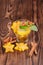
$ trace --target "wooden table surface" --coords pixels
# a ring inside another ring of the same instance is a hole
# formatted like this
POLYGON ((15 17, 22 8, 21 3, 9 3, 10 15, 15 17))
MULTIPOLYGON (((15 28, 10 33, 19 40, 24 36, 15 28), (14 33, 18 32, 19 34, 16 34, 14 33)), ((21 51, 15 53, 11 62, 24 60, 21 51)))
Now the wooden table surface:
POLYGON ((16 51, 14 53, 3 53, 3 51, 2 51, 2 42, 1 42, 1 38, 0 38, 0 65, 43 65, 43 31, 42 28, 43 28, 43 0, 0 0, 0 2, 1 4, 0 4, 0 11, 1 13, 0 13, 0 36, 4 37, 8 33, 8 29, 6 28, 8 22, 12 21, 17 19, 20 19, 21 18, 22 19, 22 18, 26 18, 32 21, 34 21, 34 18, 35 16, 33 15, 33 10, 34 8, 33 8, 33 3, 35 3, 34 1, 37 1, 38 4, 37 4, 37 13, 36 14, 37 14, 37 23, 38 23, 39 31, 40 32, 40 46, 38 50, 38 53, 37 56, 34 55, 30 58, 26 56, 26 54, 27 52, 22 52, 21 53, 16 51), (8 14, 7 17, 8 17, 8 19, 5 18, 6 15, 6 13, 8 11, 8 9, 13 10, 14 7, 14 12, 11 13, 11 15, 8 14), (12 8, 7 8, 11 6, 12 8), (13 3, 13 7, 12 7, 12 3, 13 3), (10 6, 9 3, 11 3, 10 6), (11 17, 9 18, 9 16, 11 17), (15 1, 13 2, 13 1, 15 1), (24 12, 24 11, 26 11, 24 12), (19 4, 18 3, 19 3, 19 4), (38 14, 37 13, 38 13, 38 14), (34 17, 33 17, 34 16, 34 17), (11 20, 10 20, 11 19, 11 20))

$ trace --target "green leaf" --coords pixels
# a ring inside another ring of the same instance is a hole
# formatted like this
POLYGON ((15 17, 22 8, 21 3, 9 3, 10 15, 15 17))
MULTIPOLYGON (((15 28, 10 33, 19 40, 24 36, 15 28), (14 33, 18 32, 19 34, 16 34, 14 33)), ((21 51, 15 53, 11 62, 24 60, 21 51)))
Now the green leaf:
POLYGON ((20 29, 24 29, 28 28, 27 24, 26 26, 20 26, 20 29))
POLYGON ((37 27, 35 26, 37 25, 33 25, 29 27, 31 29, 29 30, 38 31, 37 27))

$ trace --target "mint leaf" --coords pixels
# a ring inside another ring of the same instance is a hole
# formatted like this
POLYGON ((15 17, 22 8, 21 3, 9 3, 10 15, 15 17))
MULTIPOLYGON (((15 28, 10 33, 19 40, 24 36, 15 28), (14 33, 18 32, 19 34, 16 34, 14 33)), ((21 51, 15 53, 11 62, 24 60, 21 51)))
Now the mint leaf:
POLYGON ((28 28, 27 24, 26 26, 20 26, 20 29, 24 29, 28 28))
POLYGON ((37 29, 36 25, 32 25, 28 28, 30 28, 30 30, 37 31, 39 30, 37 29))

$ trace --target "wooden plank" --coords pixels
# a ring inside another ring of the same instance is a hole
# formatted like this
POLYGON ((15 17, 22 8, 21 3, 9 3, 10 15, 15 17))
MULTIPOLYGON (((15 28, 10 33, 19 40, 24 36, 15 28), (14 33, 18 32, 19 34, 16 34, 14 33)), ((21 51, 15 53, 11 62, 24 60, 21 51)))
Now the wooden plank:
POLYGON ((6 59, 7 55, 8 54, 0 54, 0 65, 6 65, 6 63, 7 57, 6 59))
POLYGON ((42 27, 43 29, 43 2, 40 1, 42 0, 39 0, 38 7, 38 21, 40 34, 40 37, 41 41, 40 39, 41 47, 43 47, 43 35, 42 31, 43 33, 42 27), (40 5, 40 6, 39 7, 39 5, 40 5))
POLYGON ((40 56, 39 61, 39 65, 43 65, 43 32, 42 34, 43 30, 42 27, 43 29, 43 1, 41 0, 39 0, 38 3, 38 21, 40 34, 40 48, 41 46, 40 51, 40 56))
POLYGON ((8 53, 8 55, 6 65, 17 65, 17 53, 8 53))
POLYGON ((43 48, 41 48, 40 54, 39 65, 43 65, 43 48))

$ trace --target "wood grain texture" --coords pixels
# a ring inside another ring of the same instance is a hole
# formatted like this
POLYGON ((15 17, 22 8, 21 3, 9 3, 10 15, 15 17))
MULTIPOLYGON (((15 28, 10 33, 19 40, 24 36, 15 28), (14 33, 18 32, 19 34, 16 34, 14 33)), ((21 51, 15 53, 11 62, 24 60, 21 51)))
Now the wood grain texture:
MULTIPOLYGON (((3 45, 1 38, 2 37, 6 36, 7 32, 8 34, 8 30, 7 26, 8 22, 11 22, 17 19, 24 19, 22 18, 27 19, 28 19, 32 21, 35 21, 34 17, 35 15, 34 16, 33 5, 33 1, 35 0, 0 0, 0 54, 1 52, 0 57, 0 65, 43 65, 43 43, 42 45, 43 41, 43 35, 42 31, 43 33, 42 27, 43 29, 43 21, 42 23, 43 19, 43 4, 42 0, 38 0, 37 2, 37 6, 38 10, 37 9, 38 14, 36 13, 35 12, 36 16, 39 16, 37 17, 36 17, 39 29, 40 33, 40 38, 41 38, 40 42, 40 46, 38 51, 38 55, 37 56, 33 55, 32 58, 27 57, 26 54, 27 53, 28 53, 28 51, 26 52, 19 52, 15 51, 14 53, 6 53, 8 54, 4 53, 3 52, 2 43, 3 45)), ((35 35, 38 40, 36 33, 35 35)), ((31 37, 32 39, 34 38, 32 37, 31 37)), ((32 36, 32 35, 31 34, 31 36, 32 36)))
POLYGON ((38 21, 40 34, 40 56, 39 61, 39 65, 43 65, 43 32, 42 34, 43 30, 42 27, 43 29, 43 0, 39 0, 38 3, 38 21))

